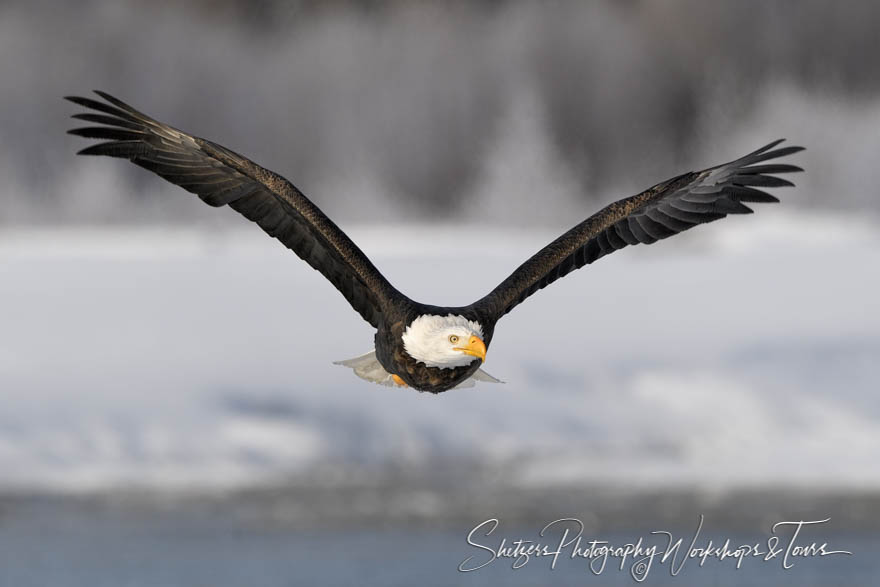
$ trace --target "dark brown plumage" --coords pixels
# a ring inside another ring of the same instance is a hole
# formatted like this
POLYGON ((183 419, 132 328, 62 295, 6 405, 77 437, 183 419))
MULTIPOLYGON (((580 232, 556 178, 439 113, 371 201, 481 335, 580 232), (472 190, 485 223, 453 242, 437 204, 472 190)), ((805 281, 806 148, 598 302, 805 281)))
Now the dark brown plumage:
POLYGON ((104 92, 95 91, 110 104, 82 97, 67 97, 70 101, 105 114, 75 114, 74 118, 106 125, 72 129, 69 134, 109 141, 80 150, 79 154, 126 158, 197 195, 206 203, 216 207, 228 205, 259 226, 269 235, 276 238, 326 277, 346 298, 364 319, 375 327, 379 324, 381 309, 399 295, 358 247, 328 218, 288 180, 211 141, 192 136, 152 119, 104 92))
POLYGON ((427 316, 456 316, 480 324, 484 354, 491 342, 497 321, 530 295, 572 271, 628 245, 650 244, 696 226, 734 214, 752 213, 746 203, 763 203, 779 201, 760 189, 794 185, 774 175, 802 170, 790 164, 763 163, 801 151, 801 147, 777 148, 778 140, 737 160, 701 171, 688 173, 660 183, 639 194, 611 204, 553 241, 524 263, 489 294, 467 307, 438 307, 414 302, 396 290, 352 241, 288 180, 217 144, 185 133, 147 116, 104 92, 96 92, 105 102, 79 96, 66 99, 93 111, 73 117, 99 125, 69 130, 73 135, 105 141, 80 150, 80 154, 126 158, 195 194, 213 207, 228 205, 259 226, 324 275, 339 290, 357 312, 376 329, 376 358, 387 373, 396 375, 415 389, 437 393, 453 388, 475 374, 482 363, 480 357, 458 367, 433 366, 410 355, 401 338, 417 318, 427 316))
POLYGON ((769 175, 802 171, 800 167, 787 164, 755 165, 761 162, 786 156, 804 150, 796 146, 773 149, 783 141, 777 140, 735 161, 700 171, 687 173, 660 183, 634 196, 612 203, 559 237, 524 263, 488 295, 474 304, 478 311, 501 317, 532 294, 570 272, 628 245, 649 244, 679 233, 694 226, 723 218, 729 214, 748 214, 754 211, 744 203, 776 203, 778 199, 756 188, 794 186, 792 182, 769 175))

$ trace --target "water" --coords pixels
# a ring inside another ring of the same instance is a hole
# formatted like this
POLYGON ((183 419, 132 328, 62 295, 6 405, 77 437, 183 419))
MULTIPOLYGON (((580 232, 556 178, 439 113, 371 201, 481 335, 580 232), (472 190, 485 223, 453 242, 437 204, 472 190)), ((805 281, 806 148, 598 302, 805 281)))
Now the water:
MULTIPOLYGON (((412 586, 563 585, 635 585, 627 570, 619 571, 612 560, 599 576, 589 572, 587 561, 561 558, 552 571, 549 560, 534 559, 517 571, 511 568, 511 560, 499 560, 482 569, 464 574, 456 569, 470 555, 483 562, 487 553, 466 545, 467 524, 432 529, 421 526, 382 528, 353 527, 344 529, 297 528, 287 525, 246 521, 226 511, 208 515, 174 509, 98 508, 74 501, 36 501, 5 510, 0 522, 0 584, 21 587, 51 585, 59 587, 181 586, 248 586, 258 587, 354 585, 412 586)), ((871 584, 880 568, 875 555, 880 543, 877 533, 848 532, 832 528, 809 535, 827 542, 831 548, 853 551, 853 556, 836 555, 795 561, 794 569, 784 570, 780 561, 746 560, 738 571, 734 561, 708 560, 702 568, 692 559, 674 576, 670 576, 670 563, 653 565, 644 584, 685 586, 793 584, 811 586, 871 584)), ((598 531, 588 536, 620 545, 666 527, 646 521, 643 527, 625 531, 598 531)), ((766 541, 768 530, 725 532, 707 523, 704 539, 731 538, 733 543, 766 541)), ((538 539, 540 524, 503 528, 499 537, 538 539)), ((674 532, 688 545, 697 524, 674 532)))

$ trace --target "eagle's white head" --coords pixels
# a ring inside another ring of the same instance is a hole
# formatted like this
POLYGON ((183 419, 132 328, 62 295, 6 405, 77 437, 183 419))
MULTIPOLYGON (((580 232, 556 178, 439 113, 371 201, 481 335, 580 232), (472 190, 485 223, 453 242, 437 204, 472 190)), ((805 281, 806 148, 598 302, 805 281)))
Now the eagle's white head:
POLYGON ((460 316, 450 314, 446 316, 432 315, 421 315, 410 324, 402 336, 405 351, 412 357, 430 367, 450 368, 468 365, 477 357, 485 361, 486 347, 482 339, 483 334, 480 324, 460 316))

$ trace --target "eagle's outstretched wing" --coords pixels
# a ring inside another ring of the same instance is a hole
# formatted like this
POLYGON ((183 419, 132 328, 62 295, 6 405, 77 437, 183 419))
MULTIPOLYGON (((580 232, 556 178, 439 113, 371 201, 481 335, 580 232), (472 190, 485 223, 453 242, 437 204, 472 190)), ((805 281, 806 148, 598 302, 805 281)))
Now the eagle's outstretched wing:
POLYGON ((478 314, 498 319, 538 290, 573 271, 627 245, 650 244, 698 225, 722 218, 729 214, 740 214, 753 212, 745 203, 779 202, 776 198, 756 188, 791 186, 791 182, 772 175, 803 170, 790 164, 758 164, 803 150, 795 146, 773 149, 783 140, 778 140, 735 161, 697 172, 687 173, 656 185, 639 194, 611 204, 573 228, 545 247, 519 267, 490 293, 471 306, 478 314))
POLYGON ((261 227, 266 233, 276 238, 326 277, 344 296, 355 310, 374 327, 378 327, 382 313, 392 299, 400 295, 353 242, 316 206, 286 179, 215 143, 183 132, 155 120, 104 92, 95 91, 106 102, 80 97, 66 97, 71 101, 96 112, 76 114, 72 117, 101 125, 69 130, 70 134, 106 141, 80 150, 79 154, 126 158, 195 194, 211 206, 228 205, 261 227))

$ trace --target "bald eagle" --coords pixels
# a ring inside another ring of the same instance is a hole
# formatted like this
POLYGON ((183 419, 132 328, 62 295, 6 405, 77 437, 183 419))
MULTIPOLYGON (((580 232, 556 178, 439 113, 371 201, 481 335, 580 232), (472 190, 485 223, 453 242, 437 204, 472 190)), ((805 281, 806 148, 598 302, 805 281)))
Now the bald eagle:
POLYGON ((79 154, 125 158, 194 194, 213 207, 228 205, 285 245, 331 282, 363 319, 376 328, 373 352, 339 363, 352 368, 358 376, 380 384, 406 386, 433 393, 473 385, 473 381, 498 381, 481 369, 498 320, 538 290, 573 271, 627 245, 650 244, 696 226, 732 215, 753 212, 745 203, 779 202, 776 198, 759 189, 794 185, 774 175, 802 170, 796 165, 766 162, 803 150, 797 146, 779 147, 780 139, 736 160, 700 171, 684 173, 608 206, 572 228, 532 256, 487 295, 466 307, 443 307, 419 303, 398 292, 347 235, 289 181, 222 146, 163 124, 104 92, 95 91, 104 101, 81 97, 65 98, 91 111, 72 116, 99 125, 69 130, 70 134, 104 141, 80 150, 79 154))

